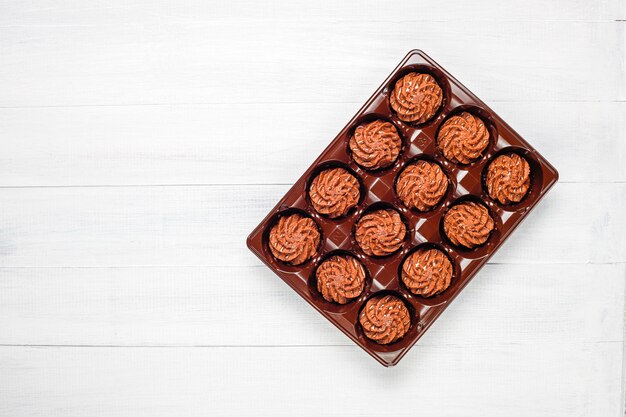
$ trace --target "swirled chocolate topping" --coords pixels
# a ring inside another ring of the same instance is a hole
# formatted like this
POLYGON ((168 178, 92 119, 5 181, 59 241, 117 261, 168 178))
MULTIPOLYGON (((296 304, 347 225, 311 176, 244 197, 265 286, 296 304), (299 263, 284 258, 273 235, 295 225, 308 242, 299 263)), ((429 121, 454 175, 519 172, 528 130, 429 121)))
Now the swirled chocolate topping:
POLYGON ((357 205, 360 195, 359 183, 356 177, 346 170, 342 168, 331 168, 321 172, 315 177, 310 186, 309 191, 309 196, 314 209, 319 213, 334 218, 345 215, 349 210, 357 205))
POLYGON ((406 122, 424 123, 433 117, 441 106, 443 98, 443 93, 441 88, 432 75, 413 72, 406 75, 397 81, 390 96, 390 105, 397 114, 399 119, 406 122))
POLYGON ((407 207, 416 209, 420 211, 427 211, 437 205, 447 191, 448 183, 448 179, 439 165, 433 162, 423 160, 419 160, 405 168, 399 175, 395 185, 397 195, 400 199, 407 207))
POLYGON ((410 327, 410 315, 408 310, 404 303, 399 298, 392 295, 385 295, 383 296, 375 296, 369 299, 359 315, 359 320, 365 334, 368 338, 380 344, 390 344, 400 339, 406 334, 410 327))
POLYGON ((513 204, 521 201, 527 193, 530 186, 530 167, 526 159, 514 153, 504 155, 500 155, 491 162, 488 168, 485 181, 490 197, 498 201, 502 204, 513 204))
POLYGON ((440 250, 432 248, 430 249, 418 250, 411 254, 403 263, 401 276, 402 280, 408 289, 414 294, 429 297, 440 293, 448 288, 451 282, 453 271, 452 264, 447 256, 440 250))
POLYGON ((467 112, 462 113, 449 118, 442 126, 437 135, 437 145, 445 157, 452 162, 463 164, 467 164, 479 158, 485 150, 489 144, 489 132, 483 121, 479 118, 467 112))
POLYGON ((444 232, 451 242, 456 245, 465 247, 470 249, 481 245, 487 241, 494 227, 494 221, 490 215, 488 209, 481 204, 470 202, 466 202, 455 205, 448 210, 444 216, 444 232))
POLYGON ((395 127, 392 123, 381 120, 376 120, 369 123, 359 125, 350 139, 349 146, 352 153, 352 157, 356 163, 366 169, 373 170, 385 168, 394 163, 398 157, 401 149, 402 144, 401 139, 395 127))
POLYGON ((360 295, 364 289, 365 277, 365 271, 363 265, 354 256, 340 255, 332 256, 321 263, 316 270, 317 288, 325 300, 341 304, 345 304, 360 295))
POLYGON ((363 216, 358 222, 356 226, 355 236, 356 240, 363 252, 370 256, 385 256, 391 254, 399 249, 402 245, 406 235, 406 227, 397 211, 390 209, 381 209, 369 213, 363 216))
POLYGON ((292 215, 281 217, 278 221, 271 229, 269 235, 269 246, 273 256, 282 261, 294 265, 298 265, 305 262, 317 254, 320 238, 320 233, 314 220, 299 214, 292 214, 292 215))

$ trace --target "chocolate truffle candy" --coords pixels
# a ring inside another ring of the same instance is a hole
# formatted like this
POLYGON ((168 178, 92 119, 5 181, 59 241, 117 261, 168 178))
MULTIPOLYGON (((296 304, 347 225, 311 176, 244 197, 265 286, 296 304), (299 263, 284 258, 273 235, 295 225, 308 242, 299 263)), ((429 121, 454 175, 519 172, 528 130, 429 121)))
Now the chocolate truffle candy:
POLYGON ((404 302, 397 297, 392 295, 383 295, 381 296, 375 296, 369 299, 359 315, 359 321, 366 337, 380 344, 390 344, 400 339, 406 334, 410 327, 410 314, 404 302))
POLYGON ((484 205, 472 202, 465 202, 453 206, 448 210, 444 216, 443 226, 445 234, 453 244, 470 249, 484 244, 488 239, 494 227, 494 221, 490 215, 488 210, 484 205))
POLYGON ((420 160, 406 167, 399 175, 395 185, 396 194, 406 207, 417 209, 419 211, 428 211, 438 204, 445 194, 448 186, 448 180, 440 166, 436 163, 423 160, 420 160))
POLYGON ((353 160, 360 166, 366 169, 371 170, 383 169, 393 164, 398 159, 402 144, 401 139, 395 127, 392 123, 381 120, 376 120, 369 123, 359 125, 350 139, 349 144, 353 160))
POLYGON ((393 253, 399 249, 402 245, 406 235, 406 227, 401 218, 398 212, 392 209, 381 209, 370 212, 364 215, 356 224, 355 237, 358 244, 365 254, 372 256, 385 256, 393 253))
POLYGON ((443 93, 441 88, 432 75, 422 73, 411 72, 400 79, 396 82, 390 96, 390 104, 400 120, 407 122, 423 123, 434 117, 441 105, 443 100, 443 93))
POLYGON ((344 304, 359 296, 363 292, 365 281, 365 271, 363 265, 355 257, 346 255, 336 255, 330 257, 322 262, 316 269, 317 289, 326 301, 344 304))
POLYGON ((276 224, 271 228, 269 235, 269 245, 272 255, 279 260, 292 265, 299 265, 305 262, 317 254, 320 241, 320 233, 314 220, 299 214, 292 214, 280 218, 276 224))
POLYGON ((514 153, 497 156, 489 165, 485 179, 485 183, 490 197, 502 204, 512 204, 520 202, 526 195, 530 186, 530 167, 526 159, 514 153))
POLYGON ((413 294, 425 297, 430 297, 440 293, 448 288, 451 282, 453 271, 452 264, 447 256, 439 249, 432 248, 430 249, 419 249, 406 258, 402 266, 401 279, 406 286, 413 294))
POLYGON ((455 163, 463 164, 467 164, 479 158, 489 145, 489 132, 483 121, 479 118, 467 112, 463 112, 458 115, 453 116, 446 120, 440 129, 437 136, 437 144, 439 149, 447 159, 455 163))
POLYGON ((336 218, 345 215, 349 210, 357 205, 360 195, 360 189, 358 179, 344 168, 331 168, 320 172, 313 180, 309 189, 309 195, 311 203, 316 211, 331 218, 336 218))

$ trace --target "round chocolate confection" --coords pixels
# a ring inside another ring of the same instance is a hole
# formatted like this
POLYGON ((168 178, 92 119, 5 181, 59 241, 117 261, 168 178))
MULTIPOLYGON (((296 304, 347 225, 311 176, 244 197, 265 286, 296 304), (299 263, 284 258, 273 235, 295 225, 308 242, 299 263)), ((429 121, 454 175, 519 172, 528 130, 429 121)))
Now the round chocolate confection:
POLYGON ((402 300, 395 296, 391 295, 384 295, 382 296, 375 296, 369 299, 359 315, 359 321, 366 337, 374 341, 379 344, 390 344, 400 339, 406 334, 410 327, 410 315, 408 310, 402 300))
POLYGON ((490 163, 486 173, 485 181, 490 197, 498 201, 502 204, 512 204, 520 202, 526 195, 530 186, 530 166, 526 159, 514 153, 499 156, 490 163))
POLYGON ((349 210, 357 205, 360 195, 360 189, 358 179, 344 168, 331 168, 320 172, 313 180, 309 189, 309 196, 314 209, 319 213, 334 218, 345 215, 349 210))
POLYGON ((376 120, 369 123, 359 125, 352 136, 349 141, 349 145, 354 161, 360 166, 366 169, 371 170, 383 169, 391 165, 397 160, 402 146, 402 142, 397 130, 393 124, 389 122, 381 120, 376 120))
POLYGON ((438 204, 445 194, 448 186, 448 179, 440 166, 436 163, 423 160, 420 160, 406 167, 399 175, 395 185, 396 193, 405 206, 416 209, 419 211, 428 211, 438 204))
POLYGON ((320 241, 320 233, 314 220, 308 217, 297 214, 292 214, 280 218, 276 224, 271 228, 269 235, 269 245, 272 255, 279 260, 292 265, 300 265, 316 255, 317 253, 320 241))
POLYGON ((403 263, 401 276, 402 280, 408 289, 414 294, 426 297, 430 297, 440 293, 447 289, 450 285, 453 273, 453 269, 452 264, 447 256, 440 250, 433 248, 429 249, 420 249, 412 253, 403 263))
POLYGON ((400 120, 407 122, 423 123, 434 117, 441 105, 443 100, 443 91, 433 76, 423 73, 411 72, 397 81, 390 96, 390 104, 400 120))
POLYGON ((489 145, 489 131, 481 119, 467 112, 463 112, 458 115, 450 117, 442 126, 439 131, 437 137, 437 143, 438 147, 446 158, 454 163, 467 164, 479 158, 489 145))
POLYGON ((406 235, 406 227, 401 218, 398 212, 392 209, 380 209, 368 213, 361 218, 356 225, 355 237, 358 244, 365 254, 372 256, 384 256, 392 254, 399 249, 402 245, 406 235))
POLYGON ((330 257, 321 263, 316 270, 317 289, 326 301, 344 304, 359 296, 363 292, 365 281, 365 270, 362 264, 357 259, 352 256, 342 255, 336 255, 330 257))
POLYGON ((465 202, 453 206, 448 210, 444 216, 443 226, 445 234, 453 244, 471 249, 484 244, 488 239, 495 226, 494 221, 490 215, 488 209, 481 204, 470 202, 465 202))

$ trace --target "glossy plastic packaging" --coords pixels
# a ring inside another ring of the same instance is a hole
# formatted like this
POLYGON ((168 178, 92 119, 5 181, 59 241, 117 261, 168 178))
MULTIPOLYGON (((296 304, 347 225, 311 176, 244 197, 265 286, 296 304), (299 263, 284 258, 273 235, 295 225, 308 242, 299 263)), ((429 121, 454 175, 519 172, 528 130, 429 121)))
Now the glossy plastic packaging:
POLYGON ((558 173, 544 158, 480 100, 422 51, 414 50, 409 53, 337 136, 248 237, 247 246, 272 270, 310 304, 363 349, 385 366, 394 366, 427 330, 546 193, 558 181, 558 173), (267 241, 270 229, 280 217, 297 211, 314 219, 321 232, 321 241, 317 256, 301 265, 294 266, 283 263, 272 256, 267 241), (389 95, 398 79, 413 71, 432 75, 443 90, 443 102, 436 115, 424 124, 417 125, 401 121, 390 106, 389 95), (440 203, 429 212, 420 212, 405 207, 395 194, 394 183, 398 175, 406 165, 418 159, 424 159, 438 163, 447 175, 449 183, 446 194, 440 203), (490 142, 482 157, 468 165, 453 164, 437 150, 436 137, 439 127, 449 118, 464 111, 482 118, 490 133, 490 142), (368 171, 356 164, 351 156, 348 143, 357 125, 379 119, 393 123, 402 138, 402 151, 394 165, 379 171, 368 171), (343 167, 355 175, 361 184, 361 196, 358 206, 342 218, 332 219, 316 213, 309 200, 307 191, 311 181, 322 170, 331 167, 343 167), (408 291, 400 278, 401 263, 416 248, 435 247, 444 251, 453 263, 454 272, 451 284, 444 292, 429 298, 417 296, 408 291), (382 293, 392 293, 404 301, 411 315, 411 327, 403 338, 389 345, 378 344, 365 337, 358 321, 359 312, 370 297, 382 293), (402 247, 392 255, 380 258, 370 257, 363 253, 354 239, 354 227, 359 218, 374 208, 393 208, 401 214, 408 231, 402 247), (354 255, 365 266, 367 279, 363 293, 357 298, 344 305, 328 302, 316 290, 315 268, 329 256, 341 253, 354 255), (480 202, 486 206, 495 222, 495 228, 486 243, 472 250, 460 248, 452 244, 442 230, 443 215, 452 205, 466 200, 480 202), (503 205, 490 198, 485 186, 484 177, 488 165, 497 155, 516 152, 527 160, 531 169, 531 183, 529 191, 522 201, 513 205, 503 205))

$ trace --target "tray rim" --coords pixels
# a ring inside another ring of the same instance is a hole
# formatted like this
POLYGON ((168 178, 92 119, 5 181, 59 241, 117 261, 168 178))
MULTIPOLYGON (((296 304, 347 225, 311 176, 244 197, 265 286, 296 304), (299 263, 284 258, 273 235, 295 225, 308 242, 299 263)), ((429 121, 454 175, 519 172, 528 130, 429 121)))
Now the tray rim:
POLYGON ((419 49, 412 49, 406 55, 351 118, 314 161, 312 161, 302 174, 277 202, 247 237, 246 242, 249 249, 273 272, 303 299, 356 344, 385 367, 395 366, 439 318, 447 308, 500 248, 508 238, 536 207, 559 179, 559 173, 544 157, 494 111, 471 91, 461 83, 444 68, 423 51, 419 49), (513 146, 521 146, 532 152, 539 162, 544 173, 544 185, 541 193, 533 204, 529 206, 520 219, 508 229, 499 242, 494 245, 493 250, 484 257, 484 262, 467 275, 455 294, 448 301, 433 308, 426 323, 420 325, 419 333, 405 347, 398 350, 391 360, 387 360, 361 343, 358 339, 329 314, 299 291, 295 284, 285 277, 270 264, 263 252, 263 248, 256 244, 256 240, 261 239, 267 222, 283 208, 287 196, 307 181, 310 169, 327 159, 327 154, 331 152, 336 144, 362 114, 378 97, 387 85, 401 69, 405 67, 414 55, 417 55, 444 74, 450 83, 454 83, 467 95, 496 119, 500 127, 505 129, 520 143, 513 146), (550 174, 546 180, 545 173, 550 174))

